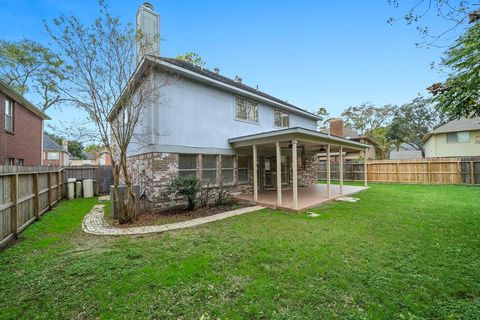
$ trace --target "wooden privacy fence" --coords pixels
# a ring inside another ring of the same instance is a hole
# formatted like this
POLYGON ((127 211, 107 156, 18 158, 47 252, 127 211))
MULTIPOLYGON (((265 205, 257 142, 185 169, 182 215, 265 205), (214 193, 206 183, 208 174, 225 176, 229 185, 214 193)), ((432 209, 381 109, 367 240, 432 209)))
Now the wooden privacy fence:
MULTIPOLYGON (((376 160, 367 162, 367 180, 373 182, 419 183, 432 184, 480 184, 480 160, 473 160, 449 159, 447 160, 403 160, 399 161, 391 160, 376 160)), ((349 181, 362 181, 364 176, 364 167, 363 163, 358 163, 348 162, 344 164, 344 180, 349 181)), ((326 162, 322 161, 318 166, 317 171, 317 178, 320 180, 326 180, 326 162)), ((331 176, 333 180, 339 180, 339 163, 331 163, 331 176)))
POLYGON ((109 194, 110 190, 110 186, 113 185, 113 177, 112 166, 72 166, 70 167, 64 167, 65 176, 64 177, 64 182, 67 182, 67 178, 76 178, 77 180, 92 179, 95 181, 95 190, 97 194, 109 194))
POLYGON ((24 167, 0 166, 0 249, 4 246, 26 228, 30 224, 42 216, 46 212, 52 208, 57 202, 65 196, 67 178, 76 178, 77 180, 90 179, 98 179, 97 188, 97 193, 108 193, 110 186, 106 187, 111 175, 111 166, 109 171, 107 166, 101 167, 68 167, 64 168, 54 167, 24 167))

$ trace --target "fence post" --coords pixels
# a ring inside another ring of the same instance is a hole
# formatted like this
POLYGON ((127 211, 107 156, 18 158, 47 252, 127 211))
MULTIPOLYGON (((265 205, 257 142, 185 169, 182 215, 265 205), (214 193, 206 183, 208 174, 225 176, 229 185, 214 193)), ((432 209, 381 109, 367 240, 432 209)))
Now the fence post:
POLYGON ((457 172, 458 184, 461 184, 462 182, 462 174, 460 161, 457 161, 457 172))
POLYGON ((12 201, 13 205, 11 208, 11 229, 13 234, 15 238, 17 237, 18 223, 18 174, 16 174, 11 176, 11 203, 12 201))
POLYGON ((34 203, 34 213, 36 220, 39 220, 40 215, 39 211, 39 190, 38 177, 38 173, 34 173, 33 177, 33 181, 34 203))
POLYGON ((400 183, 400 172, 399 167, 399 163, 397 160, 396 164, 397 178, 397 182, 400 183))
POLYGON ((472 185, 475 184, 475 177, 474 168, 474 164, 473 160, 471 161, 470 162, 470 182, 472 185))
POLYGON ((61 182, 60 177, 60 171, 58 171, 57 174, 57 202, 60 201, 61 197, 61 187, 60 180, 61 182))
POLYGON ((431 162, 429 161, 427 161, 427 176, 428 184, 431 184, 431 162))
POLYGON ((47 192, 48 205, 49 211, 52 207, 52 203, 51 190, 51 172, 47 172, 47 180, 48 194, 47 192))

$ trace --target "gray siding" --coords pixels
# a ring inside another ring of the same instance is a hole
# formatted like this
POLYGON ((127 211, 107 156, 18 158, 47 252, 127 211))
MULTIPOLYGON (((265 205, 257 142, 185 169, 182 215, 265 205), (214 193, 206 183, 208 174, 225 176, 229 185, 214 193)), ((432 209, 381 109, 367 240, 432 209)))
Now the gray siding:
MULTIPOLYGON (((274 113, 275 107, 259 103, 259 123, 251 123, 235 120, 234 113, 235 94, 185 78, 176 78, 168 81, 168 86, 162 88, 158 103, 147 109, 138 132, 142 145, 134 144, 130 150, 130 155, 149 152, 227 153, 234 153, 228 142, 230 138, 280 129, 274 126, 274 113), (151 133, 149 139, 147 133, 151 133)), ((316 130, 316 120, 290 112, 290 127, 301 127, 316 130)), ((164 77, 159 72, 156 77, 164 77)))

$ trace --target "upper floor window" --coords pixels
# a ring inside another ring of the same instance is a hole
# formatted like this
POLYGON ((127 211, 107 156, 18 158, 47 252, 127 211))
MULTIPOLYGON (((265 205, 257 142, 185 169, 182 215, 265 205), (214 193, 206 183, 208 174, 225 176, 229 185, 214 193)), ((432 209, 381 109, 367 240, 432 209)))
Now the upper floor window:
POLYGON ((240 120, 258 123, 259 119, 258 109, 258 105, 256 102, 240 97, 236 96, 238 97, 235 97, 235 119, 240 120))
POLYGON ((59 154, 59 152, 47 152, 47 159, 50 160, 58 160, 60 159, 59 154))
POLYGON ((470 141, 470 132, 455 132, 451 133, 447 133, 447 143, 465 143, 470 141))
POLYGON ((197 156, 193 154, 180 154, 179 157, 179 175, 180 177, 191 176, 196 176, 197 168, 197 156))
POLYGON ((287 128, 289 127, 289 113, 286 112, 281 110, 276 109, 275 111, 274 109, 274 123, 276 127, 287 128))
POLYGON ((5 100, 5 130, 8 131, 13 132, 14 128, 13 113, 14 102, 11 100, 7 98, 5 100))

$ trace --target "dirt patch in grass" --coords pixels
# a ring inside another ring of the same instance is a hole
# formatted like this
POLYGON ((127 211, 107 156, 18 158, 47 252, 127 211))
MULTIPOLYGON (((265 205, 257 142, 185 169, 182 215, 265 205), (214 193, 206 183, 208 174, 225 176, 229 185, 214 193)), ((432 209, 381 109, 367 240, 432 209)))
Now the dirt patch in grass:
POLYGON ((192 211, 188 211, 183 208, 154 212, 141 213, 136 222, 128 224, 119 224, 117 219, 112 221, 112 225, 119 228, 126 228, 151 225, 160 225, 173 223, 195 219, 242 208, 252 206, 252 205, 246 202, 231 202, 231 203, 215 206, 210 206, 202 208, 198 208, 192 211))

